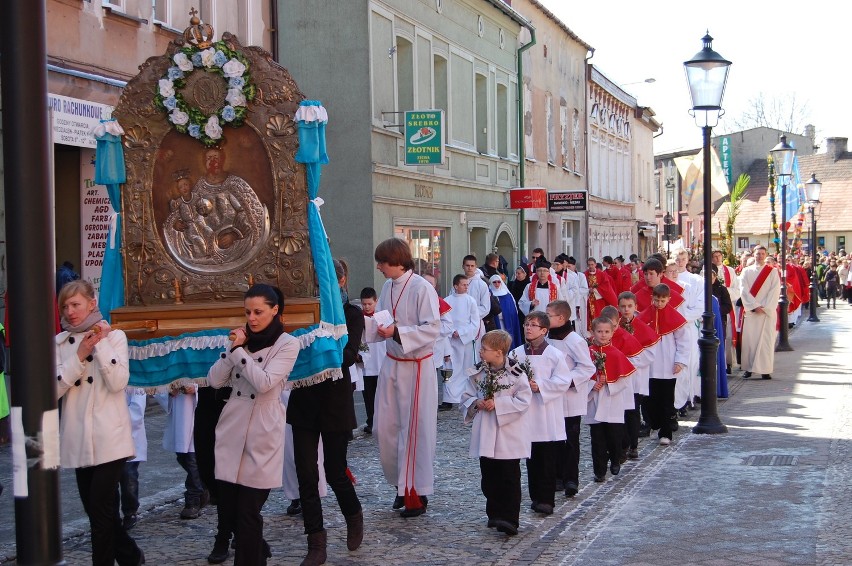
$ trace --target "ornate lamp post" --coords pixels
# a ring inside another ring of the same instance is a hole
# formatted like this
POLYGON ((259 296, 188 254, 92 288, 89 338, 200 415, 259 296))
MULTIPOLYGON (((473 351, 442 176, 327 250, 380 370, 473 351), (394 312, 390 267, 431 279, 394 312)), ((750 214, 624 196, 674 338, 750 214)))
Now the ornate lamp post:
MULTIPOLYGON (((684 64, 692 102, 692 113, 703 132, 703 201, 704 206, 703 221, 704 225, 703 242, 705 252, 712 249, 712 207, 710 143, 712 127, 716 125, 723 112, 721 105, 731 63, 712 49, 712 38, 708 33, 702 38, 703 49, 684 64)), ((719 342, 715 332, 712 307, 712 276, 711 253, 704 253, 704 312, 702 316, 702 335, 698 342, 700 353, 701 393, 701 412, 697 425, 692 429, 695 433, 718 434, 727 432, 727 428, 721 421, 717 412, 717 354, 719 342)))
POLYGON ((821 322, 817 315, 818 301, 818 286, 816 268, 817 256, 816 243, 817 239, 815 211, 816 207, 820 202, 819 199, 821 188, 821 181, 820 183, 813 173, 810 180, 805 183, 805 190, 811 217, 811 259, 812 263, 811 288, 808 322, 821 322))
POLYGON ((788 308, 789 302, 787 290, 786 267, 787 235, 787 217, 786 213, 787 189, 792 173, 796 154, 796 150, 787 143, 786 135, 782 135, 779 142, 770 152, 772 156, 776 174, 781 185, 781 288, 779 300, 780 318, 779 342, 774 350, 779 351, 792 351, 789 341, 788 308))
POLYGON ((674 236, 674 232, 672 228, 674 220, 671 214, 667 212, 663 219, 664 227, 664 238, 667 243, 667 258, 671 259, 670 258, 670 252, 671 242, 674 236))

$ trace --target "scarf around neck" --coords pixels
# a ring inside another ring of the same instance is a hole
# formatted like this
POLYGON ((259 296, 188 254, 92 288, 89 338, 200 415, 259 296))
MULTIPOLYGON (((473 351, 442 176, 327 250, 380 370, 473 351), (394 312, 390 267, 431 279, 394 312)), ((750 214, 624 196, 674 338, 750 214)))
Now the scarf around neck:
POLYGON ((553 282, 550 273, 546 282, 540 282, 537 275, 535 273, 530 279, 528 295, 530 300, 535 299, 535 291, 539 284, 543 285, 547 282, 549 289, 549 301, 551 302, 557 300, 557 292, 558 294, 557 286, 553 282))
POLYGON ((60 324, 63 330, 74 333, 82 333, 87 331, 99 321, 103 320, 103 316, 97 308, 89 314, 80 324, 75 326, 70 324, 63 315, 61 319, 60 324))
POLYGON ((248 352, 253 353, 266 348, 271 347, 284 332, 283 324, 279 316, 274 316, 270 324, 264 329, 255 333, 246 325, 245 330, 247 339, 243 346, 248 352))

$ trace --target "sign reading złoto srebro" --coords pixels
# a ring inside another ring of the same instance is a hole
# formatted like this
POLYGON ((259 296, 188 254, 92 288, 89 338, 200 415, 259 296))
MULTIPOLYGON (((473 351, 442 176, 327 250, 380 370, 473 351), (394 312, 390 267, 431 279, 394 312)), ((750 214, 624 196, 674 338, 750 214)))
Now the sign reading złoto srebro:
POLYGON ((444 163, 444 114, 443 110, 423 110, 419 111, 405 111, 405 165, 435 165, 444 163))

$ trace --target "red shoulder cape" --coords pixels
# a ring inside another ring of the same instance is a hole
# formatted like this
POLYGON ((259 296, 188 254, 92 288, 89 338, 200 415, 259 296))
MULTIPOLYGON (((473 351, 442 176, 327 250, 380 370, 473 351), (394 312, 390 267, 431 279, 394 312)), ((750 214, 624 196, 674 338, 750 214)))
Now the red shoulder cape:
MULTIPOLYGON (((637 296, 637 309, 640 311, 644 311, 651 307, 653 295, 653 288, 649 286, 643 281, 639 281, 643 286, 633 293, 637 296)), ((679 307, 684 301, 684 300, 680 292, 675 288, 670 286, 670 293, 671 297, 669 303, 671 305, 675 308, 679 307)))
POLYGON ((656 344, 660 339, 659 335, 637 316, 635 316, 631 322, 633 330, 633 337, 637 339, 644 348, 649 348, 656 344))
POLYGON ((632 363, 628 360, 626 355, 619 350, 616 346, 611 343, 604 346, 599 346, 593 343, 590 346, 590 355, 593 361, 595 360, 593 352, 600 352, 606 355, 605 363, 605 375, 607 383, 613 383, 620 379, 628 376, 635 372, 635 368, 632 363))
POLYGON ((687 324, 686 320, 669 302, 664 309, 658 309, 653 306, 639 313, 638 318, 645 323, 661 337, 677 330, 687 324))
POLYGON ((642 345, 636 338, 621 327, 617 327, 613 335, 612 343, 615 347, 629 358, 634 357, 640 354, 644 348, 642 345))

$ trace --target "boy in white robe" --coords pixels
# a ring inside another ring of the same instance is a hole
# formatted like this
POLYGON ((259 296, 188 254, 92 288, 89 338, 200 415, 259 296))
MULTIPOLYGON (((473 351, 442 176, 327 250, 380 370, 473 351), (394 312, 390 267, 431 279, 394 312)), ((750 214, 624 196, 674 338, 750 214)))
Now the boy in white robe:
MULTIPOLYGON (((704 303, 703 280, 696 275, 685 271, 681 271, 688 261, 688 252, 681 250, 677 253, 678 260, 669 260, 665 268, 665 276, 675 282, 683 288, 681 295, 685 301, 676 309, 681 313, 688 323, 685 327, 688 336, 687 340, 691 343, 687 365, 684 375, 679 375, 676 387, 673 409, 679 411, 680 417, 686 417, 686 406, 693 406, 693 400, 696 395, 700 396, 700 377, 698 372, 700 359, 698 346, 699 330, 698 324, 704 311, 704 303)), ((672 427, 677 427, 675 422, 672 427)))
POLYGON ((181 519, 194 519, 200 516, 202 508, 208 503, 209 495, 200 478, 196 459, 193 434, 194 426, 194 414, 197 401, 197 385, 193 384, 179 385, 172 385, 167 393, 159 393, 154 396, 169 416, 163 436, 163 449, 176 453, 176 459, 187 474, 185 482, 185 506, 180 515, 181 519))
POLYGON ((591 447, 594 477, 595 482, 604 482, 608 463, 612 476, 620 473, 622 441, 624 436, 624 413, 627 405, 625 392, 632 392, 629 377, 636 370, 624 354, 612 345, 612 337, 617 325, 608 318, 601 316, 592 321, 593 338, 589 347, 590 355, 596 367, 596 374, 588 398, 586 421, 590 426, 591 447))
MULTIPOLYGON (((361 346, 359 353, 361 371, 363 375, 364 387, 362 392, 366 414, 366 423, 362 430, 367 434, 372 434, 376 393, 378 382, 378 376, 383 362, 386 356, 386 348, 384 342, 378 342, 368 345, 364 342, 361 346)), ((365 317, 372 317, 375 311, 378 297, 376 291, 371 287, 365 287, 360 294, 362 311, 365 317)), ((363 341, 363 336, 359 339, 363 341)))
POLYGON ((460 403, 467 376, 467 369, 472 368, 475 362, 473 350, 476 338, 479 334, 481 321, 476 301, 468 294, 469 279, 465 275, 457 274, 453 279, 453 292, 444 299, 452 307, 448 314, 452 320, 453 332, 448 338, 450 349, 451 364, 453 372, 449 380, 445 385, 443 401, 441 409, 451 408, 453 404, 460 403))
POLYGON ((434 462, 436 445, 438 396, 434 376, 433 349, 440 332, 440 320, 438 296, 434 288, 421 277, 413 272, 414 264, 407 242, 392 237, 379 244, 374 253, 378 268, 387 278, 379 297, 377 312, 388 311, 393 319, 387 326, 377 323, 376 318, 365 318, 365 342, 373 343, 383 340, 387 347, 387 357, 380 372, 376 400, 374 429, 379 445, 380 459, 386 480, 398 490, 393 506, 396 510, 405 506, 402 517, 416 517, 426 512, 427 496, 434 492, 434 462))
POLYGON ((476 367, 467 369, 468 377, 462 397, 462 412, 465 424, 473 423, 469 456, 479 458, 482 477, 481 486, 486 499, 487 526, 511 536, 518 534, 521 497, 520 459, 530 457, 531 447, 525 416, 532 398, 529 380, 518 364, 511 366, 507 357, 513 338, 504 330, 489 331, 481 340, 481 361, 476 367))
POLYGON ((527 416, 530 428, 531 456, 527 461, 528 487, 534 511, 546 515, 553 514, 556 476, 556 459, 560 442, 566 439, 563 412, 563 398, 571 384, 564 361, 565 357, 561 351, 547 343, 546 336, 550 326, 547 313, 536 310, 528 314, 524 324, 525 344, 513 350, 510 356, 511 360, 520 363, 530 379, 530 387, 533 392, 533 397, 527 416), (527 362, 530 367, 523 367, 527 362))
POLYGON ((567 498, 574 497, 579 489, 579 470, 581 419, 586 413, 589 386, 589 380, 595 375, 595 368, 588 354, 588 344, 578 333, 572 330, 569 318, 573 310, 569 302, 557 300, 547 305, 546 310, 550 323, 550 327, 547 339, 548 343, 561 351, 564 355, 563 363, 571 384, 563 397, 563 413, 566 436, 565 442, 559 445, 556 460, 557 480, 561 480, 567 498))

